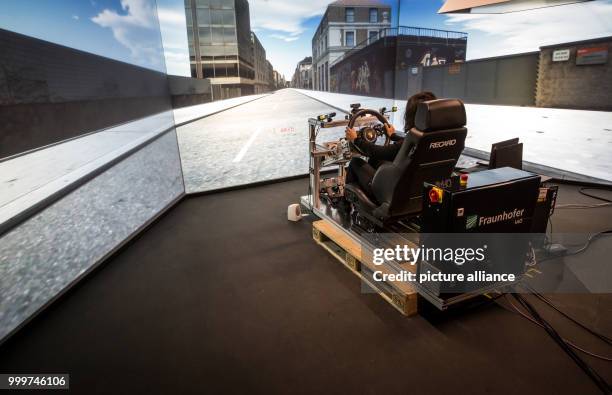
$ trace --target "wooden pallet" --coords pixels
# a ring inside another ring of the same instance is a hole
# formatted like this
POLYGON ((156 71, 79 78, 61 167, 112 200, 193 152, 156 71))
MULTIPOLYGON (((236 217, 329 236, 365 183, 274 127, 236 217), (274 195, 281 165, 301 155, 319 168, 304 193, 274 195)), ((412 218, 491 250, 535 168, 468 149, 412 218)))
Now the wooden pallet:
POLYGON ((398 281, 389 282, 375 281, 372 277, 374 271, 381 271, 387 274, 393 273, 385 265, 377 266, 372 263, 371 254, 363 250, 357 241, 356 241, 335 225, 326 220, 318 220, 313 223, 313 239, 346 267, 380 295, 384 299, 404 315, 409 316, 417 314, 417 291, 409 283, 398 281))

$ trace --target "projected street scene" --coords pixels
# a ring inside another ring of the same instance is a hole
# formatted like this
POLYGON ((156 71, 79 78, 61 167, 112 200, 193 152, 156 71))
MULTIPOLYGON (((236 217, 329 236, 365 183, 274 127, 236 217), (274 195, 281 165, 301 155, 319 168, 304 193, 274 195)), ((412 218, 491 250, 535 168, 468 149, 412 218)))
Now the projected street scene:
MULTIPOLYGON (((353 103, 370 104, 374 109, 398 107, 390 119, 398 131, 404 129, 403 113, 408 97, 427 90, 442 98, 460 98, 466 105, 471 132, 467 147, 487 153, 494 142, 518 133, 526 142, 524 160, 596 178, 607 178, 609 167, 591 158, 609 158, 608 138, 611 104, 610 28, 597 16, 609 16, 612 2, 607 0, 525 10, 515 13, 497 12, 444 13, 437 3, 412 1, 318 1, 280 10, 273 2, 253 0, 160 0, 159 7, 150 1, 88 5, 67 2, 61 7, 72 22, 48 37, 32 27, 0 15, 4 49, 2 63, 2 113, 5 120, 0 157, 8 157, 155 114, 168 125, 176 120, 183 162, 188 171, 188 190, 207 190, 303 173, 307 166, 302 137, 309 117, 335 112, 338 119, 345 116, 353 103), (296 154, 281 170, 271 159, 292 152, 296 154), (542 145, 557 141, 555 154, 542 154, 542 145), (40 53, 43 61, 34 63, 22 54, 26 52, 40 53), (235 157, 242 152, 241 161, 210 160, 206 158, 235 157), (293 130, 280 142, 277 130, 293 130), (93 28, 98 36, 79 40, 93 28), (584 133, 578 142, 570 140, 574 133, 584 133), (513 119, 516 124, 495 122, 501 118, 513 119), (142 18, 140 25, 130 26, 135 17, 142 18), (568 25, 581 26, 579 30, 565 29, 568 25), (219 170, 231 177, 218 177, 219 170)), ((110 150, 123 148, 130 138, 123 136, 110 146, 89 149, 101 156, 110 150)), ((8 2, 4 8, 15 15, 27 15, 27 8, 19 2, 8 2)), ((54 170, 57 175, 72 168, 68 163, 54 170)), ((60 26, 63 21, 49 15, 48 23, 60 26)))
POLYGON ((390 116, 398 131, 404 128, 403 114, 407 98, 421 91, 433 92, 437 97, 459 98, 466 103, 470 132, 466 146, 479 152, 489 152, 493 143, 519 134, 527 145, 523 154, 525 160, 569 172, 607 180, 608 166, 591 160, 602 155, 610 159, 606 131, 610 124, 609 64, 606 56, 610 44, 609 27, 597 22, 581 33, 563 30, 561 26, 572 18, 587 20, 594 12, 607 13, 612 5, 608 0, 595 4, 572 4, 565 7, 522 10, 521 14, 440 14, 438 5, 430 2, 339 1, 303 6, 320 16, 313 18, 303 17, 297 27, 283 26, 272 32, 271 9, 256 1, 224 5, 205 1, 186 1, 190 64, 190 75, 210 83, 211 100, 255 94, 278 93, 192 124, 179 128, 178 133, 189 191, 208 190, 303 173, 307 167, 305 148, 306 118, 332 112, 343 118, 353 103, 370 103, 375 109, 397 107, 399 112, 390 116), (544 20, 549 14, 551 22, 545 33, 526 35, 524 21, 544 20), (287 161, 291 166, 275 167, 275 159, 285 156, 289 151, 302 158, 287 161), (553 134, 557 142, 554 155, 542 148, 553 134), (222 28, 233 34, 227 42, 213 42, 222 28), (589 137, 578 139, 583 148, 576 152, 572 136, 577 130, 589 137), (239 40, 250 28, 252 40, 239 40), (579 119, 590 119, 588 126, 578 127, 579 119), (497 123, 500 118, 514 119, 514 123, 497 123), (225 126, 227 132, 221 138, 217 131, 225 126), (281 135, 278 130, 292 130, 296 133, 281 135), (209 156, 229 159, 209 162, 209 156), (294 92, 278 92, 286 87, 294 88, 294 92), (238 51, 230 56, 222 51, 238 51), (242 50, 245 45, 251 48, 250 52, 242 50))

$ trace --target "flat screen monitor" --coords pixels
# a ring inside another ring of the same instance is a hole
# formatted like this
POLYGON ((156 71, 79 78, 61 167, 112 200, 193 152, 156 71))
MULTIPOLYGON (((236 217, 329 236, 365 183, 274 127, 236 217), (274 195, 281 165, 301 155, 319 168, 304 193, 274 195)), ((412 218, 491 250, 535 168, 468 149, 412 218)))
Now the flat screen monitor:
POLYGON ((518 138, 512 139, 496 143, 492 145, 489 163, 489 168, 492 169, 504 167, 510 167, 518 169, 522 169, 523 144, 519 142, 518 138))

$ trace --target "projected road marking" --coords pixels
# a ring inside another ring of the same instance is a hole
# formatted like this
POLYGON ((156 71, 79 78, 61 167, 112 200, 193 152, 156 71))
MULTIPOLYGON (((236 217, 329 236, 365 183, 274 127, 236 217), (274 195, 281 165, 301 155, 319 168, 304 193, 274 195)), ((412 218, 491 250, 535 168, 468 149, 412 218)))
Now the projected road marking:
POLYGON ((263 128, 259 127, 251 136, 233 160, 233 162, 240 162, 243 158, 246 153, 257 137, 261 132, 263 128))

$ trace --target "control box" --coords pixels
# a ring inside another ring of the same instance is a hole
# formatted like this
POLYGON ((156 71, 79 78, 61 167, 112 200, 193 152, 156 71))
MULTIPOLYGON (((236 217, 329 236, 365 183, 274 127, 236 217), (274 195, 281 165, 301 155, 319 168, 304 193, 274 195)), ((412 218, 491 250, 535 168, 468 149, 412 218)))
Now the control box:
POLYGON ((422 233, 440 233, 477 232, 494 233, 526 233, 530 231, 535 208, 539 193, 540 181, 540 176, 532 173, 508 167, 487 170, 470 174, 465 182, 461 183, 461 178, 451 178, 446 185, 426 184, 424 189, 422 221, 422 233))
MULTIPOLYGON (((531 247, 531 233, 533 219, 540 188, 540 176, 524 171, 508 167, 504 167, 451 178, 443 184, 425 184, 423 198, 423 211, 421 217, 421 245, 426 248, 446 250, 450 249, 459 250, 471 249, 479 251, 483 260, 474 260, 457 263, 456 257, 437 256, 420 262, 418 266, 418 272, 441 273, 462 273, 466 275, 483 272, 487 274, 506 274, 511 273, 518 278, 524 273, 527 254, 531 247)), ((432 294, 476 292, 480 289, 490 286, 494 283, 484 280, 467 283, 439 282, 424 285, 432 294)))

